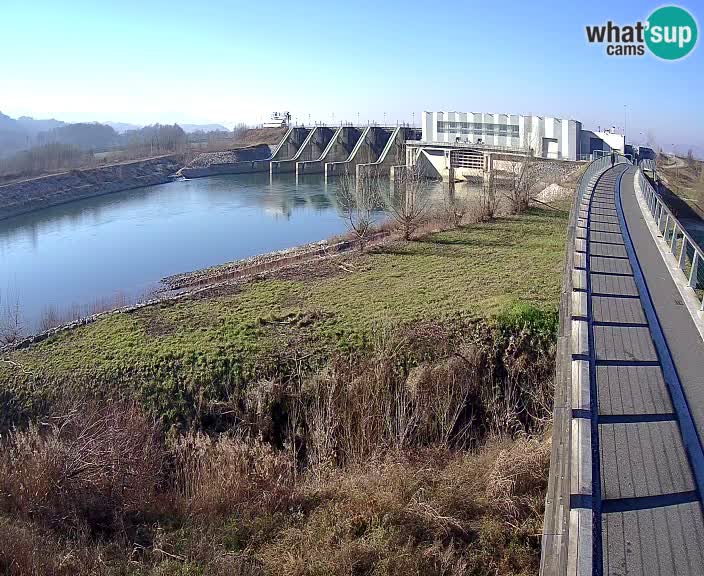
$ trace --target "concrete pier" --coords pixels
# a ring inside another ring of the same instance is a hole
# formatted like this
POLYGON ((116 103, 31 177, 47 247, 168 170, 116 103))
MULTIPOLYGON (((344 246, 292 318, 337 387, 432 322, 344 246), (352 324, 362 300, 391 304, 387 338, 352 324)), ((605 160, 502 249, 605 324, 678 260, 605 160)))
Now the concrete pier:
POLYGON ((325 164, 329 162, 344 161, 349 157, 360 138, 362 131, 358 127, 344 126, 336 129, 328 145, 318 158, 309 160, 300 161, 296 163, 296 175, 309 174, 319 174, 325 172, 325 164))
POLYGON ((332 128, 325 126, 318 126, 311 130, 292 158, 288 159, 274 160, 270 161, 270 174, 296 172, 296 166, 298 162, 310 161, 320 158, 323 153, 334 136, 335 132, 332 128))

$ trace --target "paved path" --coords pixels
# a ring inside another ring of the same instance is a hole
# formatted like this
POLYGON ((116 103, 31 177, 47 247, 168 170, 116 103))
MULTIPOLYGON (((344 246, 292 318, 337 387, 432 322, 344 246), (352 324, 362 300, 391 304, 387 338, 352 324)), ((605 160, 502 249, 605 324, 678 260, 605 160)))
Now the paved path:
MULTIPOLYGON (((569 358, 571 362, 571 430, 569 447, 553 447, 553 457, 569 458, 569 528, 562 529, 569 537, 562 541, 566 560, 554 545, 543 560, 542 574, 617 575, 704 575, 704 520, 701 497, 704 484, 704 461, 700 441, 704 436, 704 343, 670 275, 643 216, 633 187, 634 167, 624 163, 605 171, 585 193, 577 208, 574 237, 569 358)), ((557 486, 548 496, 548 507, 554 509, 557 520, 545 521, 555 533, 544 539, 544 547, 560 532, 561 507, 552 505, 550 499, 562 499, 557 486)))

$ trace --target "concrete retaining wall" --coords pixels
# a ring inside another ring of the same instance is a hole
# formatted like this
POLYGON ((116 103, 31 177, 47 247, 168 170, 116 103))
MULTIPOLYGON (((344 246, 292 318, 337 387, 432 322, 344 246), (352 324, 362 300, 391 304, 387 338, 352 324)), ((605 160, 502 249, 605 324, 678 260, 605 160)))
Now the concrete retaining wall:
POLYGON ((187 178, 192 178, 223 174, 236 174, 262 172, 269 172, 271 160, 287 160, 295 155, 310 133, 310 129, 298 127, 292 127, 287 131, 282 140, 274 149, 270 157, 265 159, 248 161, 241 161, 225 163, 215 163, 206 167, 185 167, 180 170, 180 174, 187 178))
POLYGON ((0 220, 31 211, 80 199, 147 186, 170 182, 173 174, 182 166, 183 158, 179 155, 173 155, 125 163, 84 170, 76 170, 32 179, 0 186, 0 220))

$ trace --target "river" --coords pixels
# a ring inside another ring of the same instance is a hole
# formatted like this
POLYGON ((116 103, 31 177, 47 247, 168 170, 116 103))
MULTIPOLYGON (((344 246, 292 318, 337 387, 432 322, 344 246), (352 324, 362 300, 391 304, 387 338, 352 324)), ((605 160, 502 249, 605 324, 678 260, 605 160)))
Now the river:
MULTIPOLYGON (((0 222, 0 318, 16 317, 13 311, 19 311, 23 332, 28 333, 104 309, 135 302, 152 294, 164 277, 255 255, 320 240, 344 233, 347 229, 336 199, 337 185, 335 181, 325 184, 323 176, 309 176, 297 182, 294 175, 251 174, 213 177, 178 181, 81 200, 33 212, 0 222)), ((442 183, 431 183, 434 195, 442 194, 442 183)))

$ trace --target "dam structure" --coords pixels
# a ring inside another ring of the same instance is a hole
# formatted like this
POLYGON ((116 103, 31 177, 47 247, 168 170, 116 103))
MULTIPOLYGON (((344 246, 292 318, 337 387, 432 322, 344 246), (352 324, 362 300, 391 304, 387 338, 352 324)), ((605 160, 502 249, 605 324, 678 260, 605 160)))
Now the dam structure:
POLYGON ((376 162, 384 151, 395 129, 391 128, 376 126, 368 126, 363 131, 349 156, 346 160, 325 163, 325 175, 326 179, 330 177, 339 176, 352 173, 356 173, 356 167, 360 164, 367 164, 376 162))
POLYGON ((406 142, 410 141, 414 142, 420 140, 421 136, 421 130, 415 128, 400 126, 393 130, 387 142, 376 161, 367 163, 362 163, 356 164, 356 177, 362 177, 369 176, 376 177, 389 175, 393 167, 401 166, 407 164, 406 155, 406 142))
POLYGON ((321 157, 328 147, 336 133, 335 129, 325 126, 315 126, 307 135, 305 139, 300 145, 295 153, 289 158, 283 159, 284 153, 289 153, 290 149, 285 152, 280 153, 276 160, 272 154, 269 164, 271 174, 284 173, 294 173, 297 169, 297 163, 307 161, 315 160, 321 157))
POLYGON ((297 126, 290 128, 267 157, 265 147, 235 150, 238 160, 214 162, 206 166, 190 165, 181 169, 176 175, 193 178, 225 174, 240 174, 269 172, 272 177, 277 174, 294 173, 298 176, 313 174, 324 174, 326 178, 349 174, 360 175, 388 176, 393 166, 405 165, 407 161, 406 147, 421 138, 421 129, 404 126, 383 126, 373 125, 363 126, 345 125, 337 126, 317 125, 311 128, 297 126))
POLYGON ((335 131, 328 145, 322 152, 318 158, 314 159, 300 161, 296 163, 296 176, 306 174, 324 174, 326 162, 344 161, 349 157, 359 140, 364 129, 352 126, 340 126, 335 131))
MULTIPOLYGON (((274 148, 269 157, 248 159, 234 162, 215 164, 205 167, 191 167, 187 166, 181 169, 177 174, 189 178, 193 178, 224 174, 239 174, 263 172, 269 172, 271 162, 290 160, 295 156, 314 130, 303 127, 290 127, 279 144, 274 148)), ((241 155, 252 151, 238 151, 241 155)))

